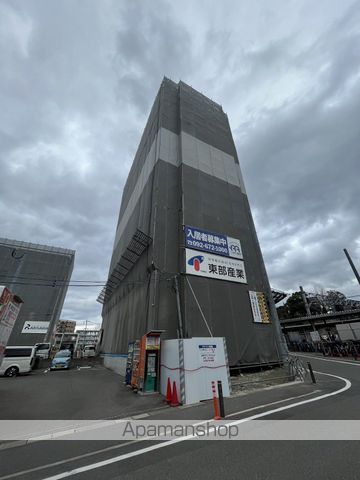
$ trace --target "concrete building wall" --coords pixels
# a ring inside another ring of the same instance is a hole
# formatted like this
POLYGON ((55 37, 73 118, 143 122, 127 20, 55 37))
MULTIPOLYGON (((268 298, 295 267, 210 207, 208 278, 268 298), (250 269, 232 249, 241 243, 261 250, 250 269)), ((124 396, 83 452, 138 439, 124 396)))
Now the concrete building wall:
POLYGON ((226 337, 230 364, 278 361, 282 348, 277 317, 254 225, 238 160, 227 117, 221 107, 183 83, 176 84, 164 78, 154 104, 124 190, 110 269, 110 273, 125 250, 137 228, 152 237, 152 243, 105 304, 103 310, 103 326, 104 332, 101 348, 105 354, 126 354, 128 341, 140 338, 146 331, 154 328, 165 330, 162 338, 176 338, 178 333, 178 319, 174 286, 174 276, 179 275, 182 314, 186 337, 209 335, 203 318, 204 314, 213 335, 226 337), (185 276, 185 249, 183 225, 189 225, 240 239, 244 256, 247 285, 189 275, 185 276), (249 298, 249 290, 265 292, 271 316, 271 324, 254 324, 249 298))

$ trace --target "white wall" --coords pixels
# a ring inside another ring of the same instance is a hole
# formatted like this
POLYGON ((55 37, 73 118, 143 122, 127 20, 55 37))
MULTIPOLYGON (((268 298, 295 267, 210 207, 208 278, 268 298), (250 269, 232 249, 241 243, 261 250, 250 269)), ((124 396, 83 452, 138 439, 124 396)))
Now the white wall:
POLYGON ((125 377, 127 356, 123 356, 125 357, 116 356, 104 355, 103 360, 104 358, 104 366, 125 377))
MULTIPOLYGON (((227 367, 225 357, 223 337, 196 337, 198 338, 184 339, 184 352, 185 404, 191 404, 212 398, 212 393, 211 382, 221 380, 224 398, 230 396, 227 367), (210 361, 206 365, 203 361, 200 352, 204 350, 199 347, 202 345, 213 345, 215 353, 210 361)), ((161 393, 166 396, 167 380, 169 377, 172 385, 174 380, 176 381, 179 400, 181 387, 180 382, 179 353, 179 340, 165 340, 161 342, 161 393)))
POLYGON ((224 398, 230 396, 226 363, 225 358, 223 337, 198 337, 184 340, 184 356, 185 378, 185 386, 186 404, 196 403, 200 401, 212 398, 212 393, 211 382, 221 380, 224 398), (215 345, 215 349, 216 353, 213 362, 206 368, 201 361, 199 345, 215 345))

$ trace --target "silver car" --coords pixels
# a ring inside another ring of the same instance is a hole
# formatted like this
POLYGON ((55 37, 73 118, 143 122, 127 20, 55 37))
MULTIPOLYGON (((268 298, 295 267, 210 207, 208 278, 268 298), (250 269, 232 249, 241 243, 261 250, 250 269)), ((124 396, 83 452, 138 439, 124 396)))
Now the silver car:
POLYGON ((61 351, 57 352, 51 363, 50 370, 67 369, 69 369, 71 365, 71 356, 72 354, 70 350, 59 350, 61 351))

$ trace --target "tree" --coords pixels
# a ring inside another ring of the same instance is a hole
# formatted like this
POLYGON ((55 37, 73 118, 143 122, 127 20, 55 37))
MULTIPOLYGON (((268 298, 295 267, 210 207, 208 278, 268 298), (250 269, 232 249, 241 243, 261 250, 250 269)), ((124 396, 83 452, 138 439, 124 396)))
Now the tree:
POLYGON ((293 293, 287 300, 283 306, 284 308, 280 307, 278 309, 279 317, 282 318, 288 318, 301 317, 306 315, 306 312, 302 296, 300 291, 293 293), (280 308, 283 309, 279 312, 280 308))
POLYGON ((346 304, 346 296, 342 293, 338 291, 332 290, 330 290, 326 292, 326 294, 324 300, 327 306, 329 311, 333 311, 334 312, 339 311, 343 311, 346 304))
MULTIPOLYGON (((323 290, 319 293, 309 294, 305 293, 310 309, 311 314, 314 315, 341 311, 352 308, 360 308, 360 302, 355 302, 347 299, 343 293, 335 290, 329 290, 327 291, 323 290)), ((287 300, 285 304, 277 308, 279 318, 282 319, 306 316, 306 311, 302 296, 300 291, 293 293, 287 300)))

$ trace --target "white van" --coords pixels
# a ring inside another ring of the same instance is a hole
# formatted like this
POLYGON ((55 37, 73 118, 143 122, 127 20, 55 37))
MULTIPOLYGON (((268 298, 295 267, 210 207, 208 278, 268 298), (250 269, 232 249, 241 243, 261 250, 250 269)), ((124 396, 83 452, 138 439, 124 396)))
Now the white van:
POLYGON ((36 350, 36 356, 43 359, 48 359, 50 358, 51 348, 51 343, 37 343, 39 344, 35 344, 36 350))
POLYGON ((31 371, 33 367, 35 360, 35 356, 36 350, 35 346, 9 346, 5 348, 4 357, 0 366, 0 374, 9 377, 13 377, 19 374, 23 373, 27 373, 31 371))
POLYGON ((93 357, 95 356, 95 346, 93 345, 85 345, 84 348, 83 352, 83 356, 84 358, 93 357))

